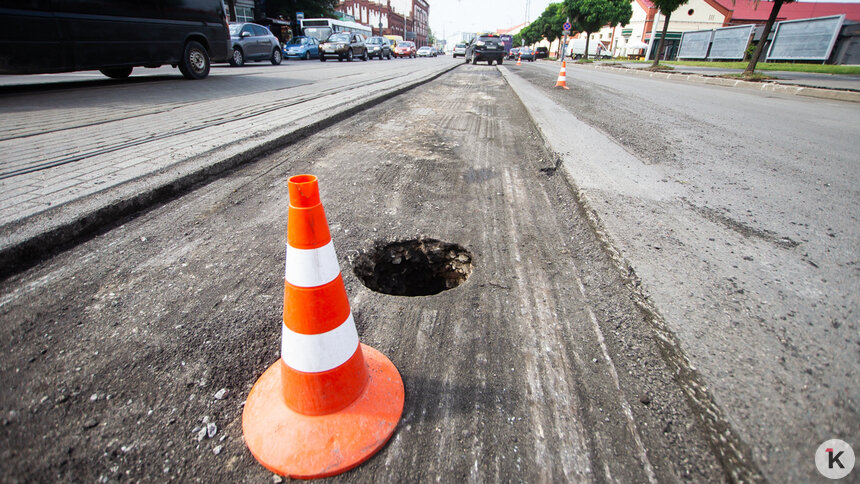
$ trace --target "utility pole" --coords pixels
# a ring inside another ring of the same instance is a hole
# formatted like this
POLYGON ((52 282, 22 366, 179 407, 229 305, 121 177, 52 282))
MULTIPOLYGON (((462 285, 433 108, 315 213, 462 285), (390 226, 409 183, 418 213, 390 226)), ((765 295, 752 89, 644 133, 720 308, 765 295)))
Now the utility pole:
MULTIPOLYGON (((655 13, 651 36, 649 40, 648 48, 646 52, 645 58, 646 62, 649 58, 653 48, 657 30, 657 25, 659 21, 659 17, 660 13, 658 9, 655 13)), ((659 55, 659 53, 656 54, 659 55)))

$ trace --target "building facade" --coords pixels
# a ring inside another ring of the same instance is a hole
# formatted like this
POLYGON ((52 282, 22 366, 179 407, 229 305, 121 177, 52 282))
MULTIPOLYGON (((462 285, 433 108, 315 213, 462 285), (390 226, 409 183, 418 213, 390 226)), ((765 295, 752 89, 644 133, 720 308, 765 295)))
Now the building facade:
POLYGON ((418 47, 429 44, 429 3, 425 0, 409 0, 407 5, 408 11, 401 13, 392 7, 391 0, 386 0, 385 4, 375 2, 368 0, 344 0, 336 7, 336 11, 354 18, 356 22, 370 26, 376 35, 396 35, 415 42, 418 47))

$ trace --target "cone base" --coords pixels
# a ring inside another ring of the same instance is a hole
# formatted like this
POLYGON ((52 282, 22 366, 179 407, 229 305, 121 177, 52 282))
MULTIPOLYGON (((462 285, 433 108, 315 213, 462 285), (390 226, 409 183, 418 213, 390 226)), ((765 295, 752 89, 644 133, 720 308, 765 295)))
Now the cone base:
POLYGON ((369 346, 361 344, 370 377, 365 389, 355 402, 337 413, 319 416, 309 416, 295 412, 286 406, 282 393, 281 362, 277 361, 263 373, 250 392, 243 411, 242 423, 245 442, 252 454, 264 467, 277 474, 297 478, 316 478, 336 475, 356 467, 380 450, 393 434, 402 413, 404 402, 404 388, 399 372, 386 356, 369 346))

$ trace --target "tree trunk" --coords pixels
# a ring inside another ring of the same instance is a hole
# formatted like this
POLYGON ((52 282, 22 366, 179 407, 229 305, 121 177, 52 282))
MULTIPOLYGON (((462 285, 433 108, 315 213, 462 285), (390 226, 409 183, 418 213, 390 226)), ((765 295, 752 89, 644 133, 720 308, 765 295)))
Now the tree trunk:
POLYGON ((766 23, 760 40, 749 63, 744 72, 744 76, 748 76, 752 75, 763 51, 763 48, 766 43, 776 18, 781 7, 785 0, 775 0, 771 13, 766 23))
POLYGON ((590 32, 586 32, 586 43, 585 48, 584 59, 586 60, 588 59, 589 47, 590 37, 591 33, 590 32))
POLYGON ((227 16, 230 22, 236 22, 235 0, 227 0, 227 16))
MULTIPOLYGON (((658 44, 657 50, 655 53, 655 58, 653 62, 652 67, 656 67, 658 65, 660 56, 664 43, 668 28, 670 17, 672 12, 666 12, 665 17, 664 24, 660 40, 658 44)), ((656 13, 655 18, 656 20, 656 13)))

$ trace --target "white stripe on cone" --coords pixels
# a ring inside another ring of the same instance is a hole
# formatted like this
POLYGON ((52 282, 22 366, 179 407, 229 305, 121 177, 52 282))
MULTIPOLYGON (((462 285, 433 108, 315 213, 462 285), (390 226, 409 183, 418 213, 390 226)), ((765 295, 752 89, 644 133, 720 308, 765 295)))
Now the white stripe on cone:
POLYGON ((286 249, 285 280, 296 287, 317 287, 328 283, 336 279, 341 274, 333 243, 329 241, 325 246, 315 249, 300 249, 287 245, 286 249))
POLYGON ((281 357, 288 366, 296 370, 309 373, 322 372, 336 368, 350 359, 358 348, 359 340, 352 314, 350 313, 347 319, 338 327, 325 333, 309 335, 294 332, 284 324, 282 328, 281 357))

